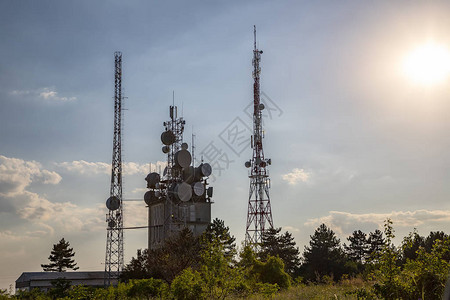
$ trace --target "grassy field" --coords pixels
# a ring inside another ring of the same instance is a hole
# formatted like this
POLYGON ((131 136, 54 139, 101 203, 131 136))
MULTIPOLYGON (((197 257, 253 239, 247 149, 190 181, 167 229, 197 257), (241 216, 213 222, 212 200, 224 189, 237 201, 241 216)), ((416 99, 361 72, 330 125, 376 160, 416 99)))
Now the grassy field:
MULTIPOLYGON (((290 287, 288 290, 281 291, 269 298, 271 299, 318 299, 316 300, 325 299, 379 299, 370 293, 371 288, 371 284, 358 279, 354 279, 352 280, 345 280, 338 284, 329 284, 309 285, 301 284, 290 287)), ((256 295, 246 299, 258 300, 261 299, 267 299, 267 297, 260 295, 256 295)))

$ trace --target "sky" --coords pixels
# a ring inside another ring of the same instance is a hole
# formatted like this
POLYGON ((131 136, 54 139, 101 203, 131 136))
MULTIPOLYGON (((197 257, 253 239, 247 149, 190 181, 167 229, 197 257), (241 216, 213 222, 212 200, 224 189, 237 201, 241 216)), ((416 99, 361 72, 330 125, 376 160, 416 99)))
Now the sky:
MULTIPOLYGON (((195 158, 211 162, 214 174, 209 181, 214 190, 212 217, 222 219, 240 244, 245 234, 249 184, 248 171, 243 164, 251 157, 251 149, 228 134, 237 128, 250 138, 251 119, 248 114, 252 96, 252 67, 253 25, 257 26, 258 46, 263 52, 261 60, 261 89, 264 104, 265 156, 272 159, 270 192, 274 225, 292 233, 299 248, 303 251, 315 229, 323 222, 344 242, 355 229, 370 232, 381 228, 385 219, 392 218, 397 244, 415 227, 422 236, 438 230, 450 233, 450 161, 448 133, 450 129, 450 77, 430 82, 417 81, 404 71, 404 60, 419 47, 431 42, 450 50, 450 3, 443 1, 82 1, 29 1, 0 1, 0 288, 9 288, 22 272, 41 271, 41 264, 47 263, 52 246, 63 237, 73 246, 80 271, 104 270, 106 241, 105 202, 109 195, 113 131, 114 51, 123 52, 124 125, 123 129, 124 199, 124 214, 125 227, 146 225, 146 210, 143 195, 146 191, 144 178, 151 168, 156 171, 164 160, 160 137, 175 93, 175 104, 186 121, 185 140, 190 146, 195 133, 195 158)), ((124 231, 125 263, 148 244, 146 229, 124 231)), ((447 64, 443 58, 437 65, 447 64)))

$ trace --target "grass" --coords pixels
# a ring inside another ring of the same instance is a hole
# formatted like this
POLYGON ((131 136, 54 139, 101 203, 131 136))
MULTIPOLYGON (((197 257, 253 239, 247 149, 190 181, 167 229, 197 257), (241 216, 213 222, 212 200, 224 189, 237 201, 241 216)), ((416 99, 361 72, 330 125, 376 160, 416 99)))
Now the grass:
MULTIPOLYGON (((372 284, 365 282, 361 279, 352 279, 348 280, 344 280, 337 284, 330 283, 326 284, 300 284, 293 286, 286 290, 283 290, 270 297, 270 299, 278 300, 285 299, 317 300, 328 299, 350 300, 351 299, 378 299, 370 292, 372 284)), ((267 297, 260 295, 255 295, 245 299, 257 300, 262 299, 267 299, 267 297)))

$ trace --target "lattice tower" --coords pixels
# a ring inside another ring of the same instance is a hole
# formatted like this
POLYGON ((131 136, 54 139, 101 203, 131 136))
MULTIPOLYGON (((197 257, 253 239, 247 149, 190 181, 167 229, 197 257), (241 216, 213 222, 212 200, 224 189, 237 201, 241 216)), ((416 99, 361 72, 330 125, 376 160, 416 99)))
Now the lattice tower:
POLYGON ((106 217, 107 227, 107 236, 105 266, 105 278, 104 282, 105 286, 117 283, 121 271, 123 267, 124 261, 123 234, 122 177, 121 136, 122 126, 121 122, 122 118, 122 52, 115 52, 115 70, 114 105, 114 133, 113 144, 112 165, 110 195, 106 204, 108 209, 108 213, 106 217))
POLYGON ((261 242, 262 235, 266 229, 273 228, 273 224, 271 206, 269 192, 270 183, 269 174, 267 169, 267 165, 271 164, 271 160, 264 157, 263 142, 263 133, 262 112, 264 105, 260 100, 260 74, 261 70, 260 65, 261 55, 263 51, 257 49, 256 40, 256 27, 254 27, 254 32, 253 69, 253 76, 254 80, 253 89, 254 96, 253 103, 253 132, 251 145, 253 154, 251 160, 246 163, 247 167, 251 168, 249 176, 250 183, 245 243, 256 249, 261 242))

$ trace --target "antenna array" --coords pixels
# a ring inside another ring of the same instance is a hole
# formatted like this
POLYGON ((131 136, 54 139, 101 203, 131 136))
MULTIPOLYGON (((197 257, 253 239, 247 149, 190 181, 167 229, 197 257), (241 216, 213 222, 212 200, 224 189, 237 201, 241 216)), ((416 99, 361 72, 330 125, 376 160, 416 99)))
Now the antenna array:
POLYGON ((259 65, 263 51, 257 49, 256 38, 256 25, 254 27, 253 73, 254 82, 253 87, 254 96, 253 107, 253 134, 251 138, 251 145, 253 152, 252 158, 245 163, 245 167, 250 168, 250 175, 249 173, 250 183, 245 243, 255 248, 261 243, 263 234, 267 227, 273 228, 273 224, 272 215, 269 192, 270 182, 267 166, 271 164, 271 159, 265 159, 262 142, 263 138, 262 112, 265 108, 264 104, 260 102, 260 75, 261 69, 259 65))

